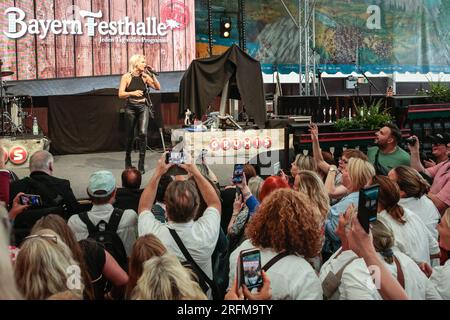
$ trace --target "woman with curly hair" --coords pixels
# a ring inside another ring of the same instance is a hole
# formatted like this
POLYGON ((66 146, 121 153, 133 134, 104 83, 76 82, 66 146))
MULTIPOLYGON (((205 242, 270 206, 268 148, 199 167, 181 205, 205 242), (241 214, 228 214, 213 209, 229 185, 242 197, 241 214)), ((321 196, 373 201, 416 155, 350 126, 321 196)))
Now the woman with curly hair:
POLYGON ((320 214, 319 209, 311 203, 306 195, 290 189, 283 188, 274 191, 264 199, 246 229, 247 240, 242 243, 230 256, 230 287, 235 277, 237 258, 240 252, 247 249, 256 248, 261 251, 261 260, 262 266, 280 253, 288 253, 267 270, 267 274, 271 280, 272 294, 272 299, 276 300, 285 299, 322 299, 322 291, 320 282, 311 265, 307 262, 306 258, 312 258, 319 254, 321 246, 321 232, 317 218, 320 214))

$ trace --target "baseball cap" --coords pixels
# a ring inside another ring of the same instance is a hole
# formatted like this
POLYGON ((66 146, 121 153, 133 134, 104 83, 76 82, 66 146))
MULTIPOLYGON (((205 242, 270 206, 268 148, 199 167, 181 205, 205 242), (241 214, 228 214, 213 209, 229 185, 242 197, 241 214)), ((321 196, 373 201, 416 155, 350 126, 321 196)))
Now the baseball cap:
POLYGON ((99 198, 107 197, 115 190, 116 186, 116 182, 115 178, 111 172, 104 170, 100 170, 102 171, 97 171, 92 174, 89 179, 89 182, 87 190, 88 194, 92 197, 99 198))
POLYGON ((430 136, 431 139, 433 144, 443 144, 445 145, 449 143, 450 141, 450 135, 446 133, 440 134, 442 133, 439 133, 433 136, 430 136))

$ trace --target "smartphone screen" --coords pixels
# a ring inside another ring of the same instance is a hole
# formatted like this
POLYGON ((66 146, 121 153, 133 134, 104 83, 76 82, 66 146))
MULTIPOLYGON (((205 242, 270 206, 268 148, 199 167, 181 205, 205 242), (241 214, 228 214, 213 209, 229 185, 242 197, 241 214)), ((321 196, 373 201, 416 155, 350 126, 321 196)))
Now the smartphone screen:
POLYGON ((242 251, 240 254, 240 260, 241 264, 240 268, 241 274, 241 284, 244 284, 250 289, 258 287, 261 287, 263 282, 262 278, 261 267, 261 255, 259 250, 255 249, 253 249, 246 251, 242 251))
POLYGON ((40 196, 38 195, 26 194, 20 196, 20 200, 21 204, 26 205, 36 206, 40 206, 42 205, 42 201, 40 196))
POLYGON ((184 157, 183 152, 170 152, 166 154, 166 163, 181 164, 185 163, 184 162, 184 157))
POLYGON ((273 167, 273 175, 279 175, 280 173, 281 168, 280 166, 280 162, 276 162, 273 167))
POLYGON ((244 165, 242 164, 235 164, 234 166, 233 177, 232 179, 233 183, 238 184, 236 183, 241 183, 243 178, 244 170, 244 165))
POLYGON ((370 226, 370 222, 376 221, 377 217, 378 200, 379 190, 380 189, 379 185, 374 185, 360 189, 359 197, 358 210, 358 219, 360 223, 367 233, 369 233, 370 226))

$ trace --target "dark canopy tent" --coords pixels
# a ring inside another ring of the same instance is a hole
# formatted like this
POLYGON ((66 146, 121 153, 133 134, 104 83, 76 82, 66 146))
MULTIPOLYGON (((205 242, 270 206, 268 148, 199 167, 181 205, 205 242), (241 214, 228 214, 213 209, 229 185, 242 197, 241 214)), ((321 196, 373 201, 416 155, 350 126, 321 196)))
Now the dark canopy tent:
POLYGON ((264 89, 260 63, 244 52, 237 45, 232 45, 228 50, 221 55, 202 59, 193 60, 187 71, 185 73, 180 83, 180 92, 179 101, 180 115, 184 114, 184 111, 187 107, 197 115, 203 115, 211 101, 221 93, 227 81, 229 81, 229 98, 234 99, 241 99, 245 107, 248 114, 255 119, 256 124, 263 129, 266 118, 264 89))

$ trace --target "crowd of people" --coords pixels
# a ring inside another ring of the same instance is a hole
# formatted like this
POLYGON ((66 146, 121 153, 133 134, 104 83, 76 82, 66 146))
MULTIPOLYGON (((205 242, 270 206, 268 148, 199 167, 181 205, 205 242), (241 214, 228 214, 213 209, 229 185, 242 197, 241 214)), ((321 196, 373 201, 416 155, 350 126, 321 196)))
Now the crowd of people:
POLYGON ((446 134, 433 136, 433 160, 421 161, 419 138, 405 150, 401 148, 401 133, 395 125, 387 124, 376 133, 375 144, 366 154, 356 149, 345 149, 336 164, 333 156, 321 149, 318 128, 313 123, 310 128, 312 140, 312 156, 298 154, 289 170, 264 179, 258 175, 258 166, 245 164, 241 181, 222 186, 204 159, 197 163, 188 157, 186 163, 177 165, 166 163, 165 153, 159 160, 147 185, 141 190, 142 171, 129 166, 123 171, 120 189, 112 172, 103 170, 92 173, 86 187, 89 204, 78 202, 71 189, 70 182, 53 176, 54 158, 48 151, 37 151, 30 159, 30 176, 22 179, 12 179, 0 156, 0 234, 0 299, 173 300, 195 299, 262 300, 273 299, 352 300, 408 299, 431 300, 450 299, 450 136, 446 134), (379 186, 377 214, 367 233, 358 219, 359 189, 374 185, 379 186), (241 252, 254 249, 259 258, 258 274, 262 279, 258 288, 247 289, 241 274, 241 252), (39 196, 38 206, 23 200, 30 195, 39 196))

